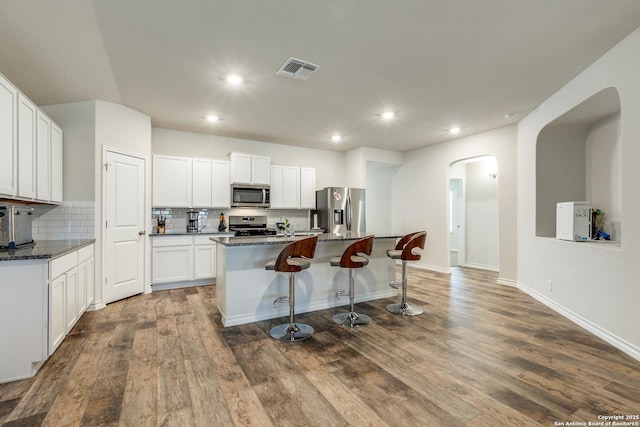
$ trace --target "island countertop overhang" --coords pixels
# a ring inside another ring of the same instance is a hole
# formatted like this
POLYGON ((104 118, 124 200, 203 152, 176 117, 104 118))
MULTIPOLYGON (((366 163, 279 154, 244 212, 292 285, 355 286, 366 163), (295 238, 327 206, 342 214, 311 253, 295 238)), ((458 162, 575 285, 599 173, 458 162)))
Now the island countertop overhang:
MULTIPOLYGON (((213 236, 209 239, 218 244, 229 247, 242 246, 250 246, 273 245, 287 244, 291 242, 309 237, 310 236, 298 236, 294 238, 282 236, 258 236, 236 237, 229 237, 213 236)), ((318 243, 348 241, 354 241, 370 235, 371 234, 328 234, 318 234, 318 243)), ((374 239, 397 239, 402 237, 402 235, 390 234, 374 235, 374 239)))

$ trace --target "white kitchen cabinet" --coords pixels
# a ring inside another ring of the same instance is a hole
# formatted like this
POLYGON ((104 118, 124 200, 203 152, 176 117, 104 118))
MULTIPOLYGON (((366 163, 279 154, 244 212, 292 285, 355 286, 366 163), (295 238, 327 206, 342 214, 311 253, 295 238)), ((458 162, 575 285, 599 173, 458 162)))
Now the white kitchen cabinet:
POLYGON ((48 201, 51 197, 51 185, 50 181, 51 175, 51 131, 50 133, 51 120, 42 112, 38 110, 36 121, 36 144, 37 148, 36 159, 36 199, 43 201, 48 201))
POLYGON ((62 203, 63 193, 63 136, 62 129, 55 123, 51 121, 50 126, 50 197, 49 201, 56 204, 62 203))
POLYGON ((183 157, 159 155, 153 155, 153 207, 191 207, 192 201, 192 159, 188 157, 183 157))
POLYGON ((86 270, 87 278, 86 285, 87 289, 86 296, 87 297, 86 304, 86 308, 88 309, 90 305, 94 302, 95 298, 95 259, 93 255, 88 259, 86 261, 86 270))
POLYGON ((316 204, 315 196, 316 188, 316 172, 315 168, 305 167, 300 167, 300 209, 316 209, 316 204))
POLYGON ((64 274, 49 282, 49 356, 53 353, 64 339, 66 335, 66 310, 65 306, 66 296, 66 277, 64 274))
POLYGON ((215 278, 216 274, 215 263, 215 258, 216 244, 210 240, 208 236, 194 236, 194 280, 215 278))
POLYGON ((300 206, 300 168, 292 166, 271 165, 271 191, 270 195, 271 203, 271 208, 292 209, 298 209, 300 206))
POLYGON ((152 239, 152 284, 157 284, 175 282, 189 281, 193 280, 194 274, 194 245, 192 236, 164 236, 152 239))
POLYGON ((17 181, 18 185, 17 196, 21 198, 34 199, 36 196, 36 125, 37 109, 36 105, 20 93, 18 99, 18 124, 17 128, 18 148, 18 174, 17 181))
POLYGON ((49 294, 48 355, 52 355, 88 307, 89 301, 93 302, 94 292, 93 288, 94 284, 94 243, 49 261, 49 286, 49 294), (91 294, 90 298, 86 295, 91 294))
POLYGON ((216 276, 215 256, 216 244, 210 240, 208 235, 188 236, 181 235, 177 236, 168 236, 157 236, 152 239, 152 285, 181 284, 189 285, 210 283, 216 276))
POLYGON ((204 208, 212 206, 212 160, 210 159, 192 158, 192 207, 200 207, 204 208))
POLYGON ((93 275, 94 271, 94 263, 93 258, 94 248, 92 244, 78 250, 78 278, 77 299, 77 303, 76 305, 78 318, 85 312, 91 302, 93 302, 94 291, 91 289, 94 285, 94 279, 93 275), (92 297, 88 297, 90 293, 92 297))
POLYGON ((17 132, 16 128, 17 118, 17 101, 18 93, 16 88, 0 74, 0 177, 0 194, 7 196, 15 196, 17 192, 17 132))
POLYGON ((230 162, 225 160, 212 160, 212 200, 211 207, 218 208, 229 208, 231 204, 230 177, 230 162))
POLYGON ((66 279, 65 302, 65 311, 66 333, 70 331, 78 320, 78 268, 74 267, 65 274, 66 279))
POLYGON ((253 155, 231 152, 230 157, 231 183, 254 184, 261 184, 270 185, 270 178, 271 167, 270 157, 267 156, 253 155))

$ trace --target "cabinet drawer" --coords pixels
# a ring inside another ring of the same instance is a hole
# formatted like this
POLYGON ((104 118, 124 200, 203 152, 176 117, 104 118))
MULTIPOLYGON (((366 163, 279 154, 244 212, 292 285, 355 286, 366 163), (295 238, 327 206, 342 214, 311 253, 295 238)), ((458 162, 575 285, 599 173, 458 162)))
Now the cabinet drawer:
POLYGON ((78 250, 78 264, 94 255, 94 244, 91 244, 78 250))
POLYGON ((75 267, 78 263, 78 250, 73 252, 65 255, 50 261, 49 264, 49 280, 54 279, 63 274, 67 271, 75 267))
POLYGON ((193 236, 164 236, 162 237, 156 237, 152 238, 152 247, 163 247, 176 246, 193 245, 193 236))

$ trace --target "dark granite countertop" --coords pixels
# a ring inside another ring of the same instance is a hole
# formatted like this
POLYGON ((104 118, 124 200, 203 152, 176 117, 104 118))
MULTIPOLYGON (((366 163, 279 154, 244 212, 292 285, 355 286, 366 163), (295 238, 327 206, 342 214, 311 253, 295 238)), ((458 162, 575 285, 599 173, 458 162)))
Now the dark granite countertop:
MULTIPOLYGON (((215 237, 213 236, 209 238, 216 243, 229 247, 242 246, 276 245, 291 243, 292 241, 310 237, 308 236, 297 236, 293 239, 283 236, 262 236, 240 237, 215 237)), ((370 234, 365 234, 361 235, 357 234, 342 235, 332 234, 318 234, 318 243, 344 241, 353 241, 369 235, 370 234)), ((390 234, 388 235, 375 235, 375 239, 397 239, 403 236, 401 235, 390 234)))
POLYGON ((46 240, 36 241, 34 245, 13 250, 0 250, 0 262, 5 261, 14 261, 40 259, 47 260, 59 257, 66 254, 95 242, 95 239, 81 239, 79 240, 46 240))

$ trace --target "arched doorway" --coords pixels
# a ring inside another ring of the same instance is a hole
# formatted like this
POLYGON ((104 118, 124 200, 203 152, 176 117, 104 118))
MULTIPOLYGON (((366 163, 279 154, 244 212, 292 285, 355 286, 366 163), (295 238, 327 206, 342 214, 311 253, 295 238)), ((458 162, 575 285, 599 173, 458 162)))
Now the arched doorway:
POLYGON ((450 267, 462 266, 493 271, 499 271, 498 222, 498 174, 496 158, 492 156, 480 156, 451 163, 449 177, 449 229, 450 267))

